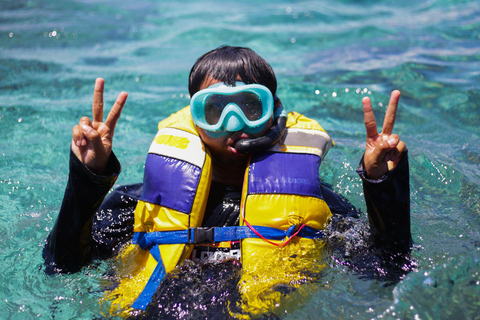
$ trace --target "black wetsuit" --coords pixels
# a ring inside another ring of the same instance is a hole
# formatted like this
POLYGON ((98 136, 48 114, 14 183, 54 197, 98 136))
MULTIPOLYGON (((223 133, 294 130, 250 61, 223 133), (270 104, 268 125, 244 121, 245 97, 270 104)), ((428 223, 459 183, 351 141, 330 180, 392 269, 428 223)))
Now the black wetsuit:
MULTIPOLYGON (((134 210, 142 191, 142 184, 138 184, 118 187, 109 196, 104 198, 115 182, 121 170, 120 164, 113 153, 108 162, 104 175, 100 176, 93 173, 78 160, 71 151, 69 178, 61 208, 55 224, 46 242, 43 253, 48 272, 75 272, 93 259, 104 259, 113 256, 123 244, 129 241, 133 237, 134 210)), ((362 159, 357 171, 362 179, 371 231, 371 242, 375 248, 385 248, 388 252, 408 253, 411 244, 410 219, 409 172, 407 153, 406 153, 396 168, 377 180, 366 179, 362 159)), ((203 226, 238 226, 241 188, 212 183, 204 219, 203 226)), ((346 217, 356 217, 358 212, 346 199, 336 193, 327 185, 322 183, 321 188, 324 199, 332 212, 334 224, 346 217)))

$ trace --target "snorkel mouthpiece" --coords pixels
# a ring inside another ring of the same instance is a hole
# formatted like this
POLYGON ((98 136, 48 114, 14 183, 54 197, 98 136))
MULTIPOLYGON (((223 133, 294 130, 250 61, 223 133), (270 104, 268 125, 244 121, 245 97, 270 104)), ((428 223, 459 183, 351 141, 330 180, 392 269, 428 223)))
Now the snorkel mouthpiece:
POLYGON ((278 143, 283 136, 286 130, 287 115, 282 106, 280 106, 275 113, 275 117, 273 126, 262 136, 257 138, 249 139, 245 139, 241 140, 236 143, 235 148, 238 152, 247 154, 251 154, 264 151, 278 143))

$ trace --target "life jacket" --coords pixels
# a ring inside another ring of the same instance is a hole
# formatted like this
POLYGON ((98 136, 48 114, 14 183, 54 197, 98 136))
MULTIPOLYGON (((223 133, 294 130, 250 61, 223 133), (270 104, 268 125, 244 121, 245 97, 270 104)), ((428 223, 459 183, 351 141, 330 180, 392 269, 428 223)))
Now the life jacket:
POLYGON ((110 314, 128 314, 130 308, 145 309, 165 275, 190 256, 195 244, 240 240, 243 273, 239 288, 245 301, 244 311, 251 312, 268 308, 273 300, 278 300, 278 293, 268 291, 276 284, 298 284, 304 277, 297 266, 305 270, 313 265, 302 265, 301 259, 323 246, 322 237, 331 215, 320 188, 319 169, 321 162, 332 144, 330 137, 317 122, 294 112, 288 114, 286 133, 280 143, 262 153, 253 155, 249 160, 242 189, 240 226, 234 227, 201 228, 211 182, 211 156, 198 134, 190 115, 190 108, 186 107, 159 123, 159 130, 150 147, 145 166, 144 190, 135 210, 134 239, 119 255, 119 269, 117 273, 121 280, 119 286, 108 294, 105 299, 111 301, 110 314), (285 269, 278 271, 276 276, 271 277, 272 268, 281 264, 285 269), (258 300, 258 293, 264 296, 258 300))

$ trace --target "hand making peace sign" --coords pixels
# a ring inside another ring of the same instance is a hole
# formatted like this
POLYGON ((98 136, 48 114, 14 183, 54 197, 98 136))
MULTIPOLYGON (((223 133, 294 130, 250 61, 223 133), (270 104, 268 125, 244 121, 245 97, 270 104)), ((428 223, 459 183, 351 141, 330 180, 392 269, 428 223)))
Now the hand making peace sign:
POLYGON ((385 115, 382 132, 379 134, 377 131, 377 126, 371 103, 370 98, 366 97, 362 100, 363 106, 365 127, 367 136, 366 147, 364 162, 366 172, 369 179, 377 179, 387 172, 393 169, 398 164, 404 153, 407 149, 405 144, 397 135, 392 133, 396 117, 397 108, 400 96, 400 91, 394 90, 391 94, 390 100, 387 111, 385 115))
POLYGON ((105 168, 111 154, 114 131, 115 127, 128 96, 127 92, 121 92, 109 113, 105 122, 103 122, 103 103, 104 81, 102 78, 97 78, 95 84, 92 109, 93 121, 87 117, 82 117, 79 122, 72 130, 73 137, 71 146, 72 150, 79 160, 89 168, 93 173, 102 174, 105 168))

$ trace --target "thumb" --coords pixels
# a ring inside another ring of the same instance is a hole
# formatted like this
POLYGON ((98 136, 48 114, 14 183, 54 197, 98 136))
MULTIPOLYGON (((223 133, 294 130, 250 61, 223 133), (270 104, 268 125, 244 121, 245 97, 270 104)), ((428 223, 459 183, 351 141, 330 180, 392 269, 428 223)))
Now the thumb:
POLYGON ((395 135, 391 135, 391 136, 386 137, 380 142, 375 144, 375 146, 373 149, 371 153, 372 158, 376 160, 374 161, 377 163, 383 162, 386 154, 397 146, 399 142, 399 138, 395 135))
POLYGON ((103 144, 99 132, 90 126, 86 125, 82 125, 82 130, 85 138, 88 140, 91 147, 94 151, 94 152, 103 150, 103 144))
POLYGON ((389 136, 388 136, 386 140, 391 149, 396 148, 399 143, 400 140, 398 136, 399 135, 393 134, 389 136))

